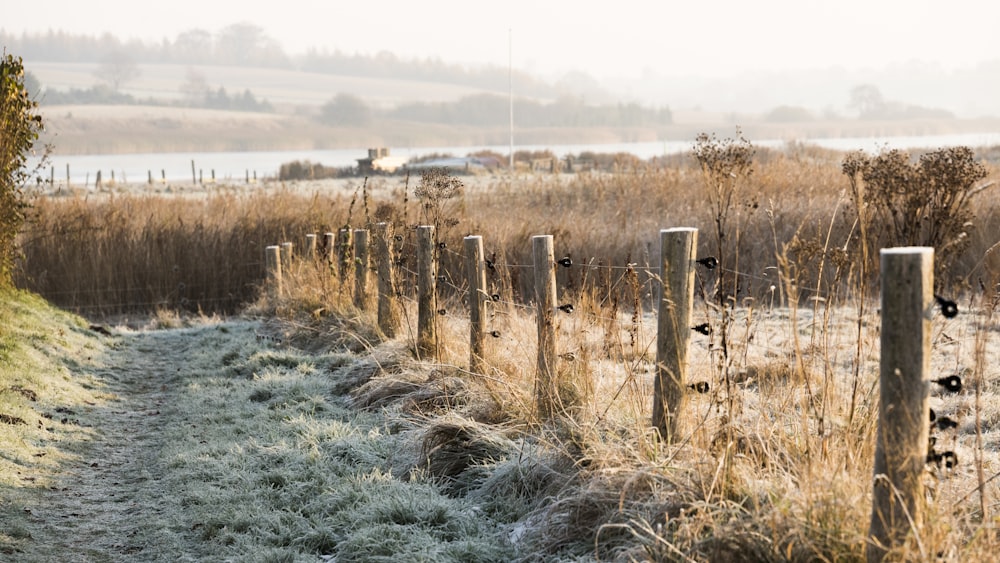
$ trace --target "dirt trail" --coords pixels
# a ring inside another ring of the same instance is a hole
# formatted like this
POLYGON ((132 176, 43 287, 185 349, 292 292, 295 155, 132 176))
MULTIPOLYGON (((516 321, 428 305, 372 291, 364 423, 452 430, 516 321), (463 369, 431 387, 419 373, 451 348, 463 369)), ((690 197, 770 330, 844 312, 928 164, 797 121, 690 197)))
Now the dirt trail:
POLYGON ((171 384, 185 368, 184 348, 189 344, 169 331, 129 333, 117 338, 119 345, 109 348, 107 366, 96 375, 109 385, 104 391, 115 398, 103 404, 61 414, 93 431, 93 440, 85 445, 51 488, 43 490, 31 504, 32 540, 17 557, 19 561, 115 561, 156 560, 155 543, 148 535, 168 523, 161 522, 157 485, 165 472, 157 453, 161 450, 161 429, 171 422, 171 384))

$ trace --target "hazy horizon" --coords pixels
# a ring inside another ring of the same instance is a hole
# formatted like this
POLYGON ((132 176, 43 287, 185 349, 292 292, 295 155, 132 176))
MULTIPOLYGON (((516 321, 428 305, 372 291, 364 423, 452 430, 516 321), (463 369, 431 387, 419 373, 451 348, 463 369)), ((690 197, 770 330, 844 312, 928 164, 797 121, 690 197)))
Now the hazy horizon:
POLYGON ((538 2, 515 0, 487 8, 453 0, 416 3, 400 0, 384 0, 377 4, 358 2, 320 7, 302 0, 238 5, 180 0, 156 5, 118 0, 85 3, 74 0, 42 0, 6 5, 3 29, 11 33, 59 31, 98 36, 104 33, 151 42, 174 39, 181 32, 198 28, 214 33, 237 22, 257 25, 292 55, 312 49, 367 54, 388 51, 405 58, 438 58, 447 63, 506 66, 509 60, 520 70, 550 77, 580 70, 601 80, 691 76, 724 77, 740 73, 835 68, 863 70, 916 61, 948 71, 974 68, 977 64, 1000 57, 993 35, 1000 16, 1000 4, 956 0, 945 6, 925 0, 871 2, 863 0, 816 4, 789 0, 764 0, 760 2, 660 3, 624 0, 596 9, 565 0, 538 2))

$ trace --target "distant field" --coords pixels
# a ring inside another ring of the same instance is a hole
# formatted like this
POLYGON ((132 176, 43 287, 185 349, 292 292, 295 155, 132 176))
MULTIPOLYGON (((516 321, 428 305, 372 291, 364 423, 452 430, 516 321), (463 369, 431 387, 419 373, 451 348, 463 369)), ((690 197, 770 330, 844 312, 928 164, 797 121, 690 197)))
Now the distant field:
MULTIPOLYGON (((278 112, 266 114, 152 106, 42 106, 46 127, 42 141, 52 145, 56 154, 111 154, 115 153, 296 150, 320 150, 369 146, 416 147, 507 145, 510 133, 507 127, 479 127, 377 119, 365 128, 327 127, 313 119, 320 106, 340 92, 356 95, 376 106, 385 107, 413 101, 446 102, 483 91, 468 87, 401 80, 360 78, 291 71, 216 66, 140 65, 141 76, 125 85, 124 91, 140 99, 176 100, 181 97, 181 87, 191 70, 202 74, 211 88, 224 87, 231 96, 249 89, 257 98, 271 102, 278 112)), ((921 136, 1000 131, 1000 119, 967 120, 931 119, 904 121, 819 120, 795 123, 770 123, 755 115, 732 115, 692 110, 674 112, 674 125, 627 127, 534 127, 520 119, 515 105, 515 138, 519 145, 574 144, 693 140, 701 131, 730 135, 737 124, 751 140, 796 140, 845 137, 874 138, 903 135, 921 136)), ((94 74, 97 64, 67 63, 28 63, 28 69, 38 77, 45 89, 89 88, 100 81, 94 74)))
MULTIPOLYGON (((340 92, 360 96, 377 107, 388 107, 415 101, 451 101, 483 91, 464 86, 415 81, 341 76, 285 70, 201 65, 141 64, 139 77, 125 84, 121 91, 139 98, 181 99, 181 88, 192 71, 203 76, 210 88, 217 89, 222 85, 230 95, 241 93, 248 89, 259 99, 267 100, 277 107, 298 106, 320 106, 340 92)), ((91 63, 29 63, 26 68, 37 77, 44 87, 65 90, 73 88, 85 89, 101 82, 95 73, 99 65, 91 63)))

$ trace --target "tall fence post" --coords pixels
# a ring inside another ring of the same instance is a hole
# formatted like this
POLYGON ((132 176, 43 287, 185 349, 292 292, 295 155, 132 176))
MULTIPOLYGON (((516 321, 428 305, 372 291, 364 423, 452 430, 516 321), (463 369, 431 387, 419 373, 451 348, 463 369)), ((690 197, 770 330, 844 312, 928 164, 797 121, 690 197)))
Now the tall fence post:
POLYGON ((361 310, 365 310, 367 301, 367 291, 369 272, 370 267, 369 260, 369 234, 367 230, 363 229, 355 229, 354 234, 355 278, 355 286, 353 300, 354 305, 361 310))
POLYGON ((335 246, 336 242, 334 233, 330 232, 325 232, 323 242, 324 255, 323 257, 327 265, 332 269, 334 258, 336 255, 335 246))
POLYGON ((673 442, 679 434, 680 420, 686 401, 688 354, 694 292, 694 262, 696 258, 698 230, 693 228, 673 228, 660 231, 661 249, 660 292, 658 307, 656 361, 652 423, 663 440, 668 443, 673 442))
POLYGON ((348 279, 351 265, 352 233, 350 229, 344 228, 338 230, 338 239, 336 256, 338 261, 338 273, 342 283, 348 279))
POLYGON ((391 240, 392 236, 390 225, 384 221, 373 225, 373 250, 378 289, 378 326, 383 335, 389 338, 395 337, 398 321, 398 309, 395 302, 396 298, 395 287, 393 276, 393 261, 391 240))
POLYGON ((280 254, 280 247, 276 245, 266 246, 265 252, 266 258, 265 262, 266 266, 266 277, 267 287, 269 294, 272 299, 281 296, 282 276, 280 254))
POLYGON ((437 358, 436 314, 436 279, 434 253, 434 226, 418 226, 417 231, 418 316, 417 347, 418 358, 437 358))
POLYGON ((557 368, 555 314, 556 308, 556 283, 553 239, 552 235, 538 235, 532 237, 532 251, 534 270, 534 287, 538 338, 536 383, 535 381, 536 408, 541 419, 550 419, 560 409, 559 387, 557 368))
POLYGON ((484 350, 484 340, 486 316, 486 303, 490 300, 486 284, 486 275, 482 236, 466 236, 464 240, 467 276, 469 284, 470 334, 470 354, 469 371, 475 373, 480 373, 485 369, 484 350))
POLYGON ((933 309, 933 249, 925 246, 881 249, 881 283, 880 394, 878 426, 874 466, 872 511, 867 556, 869 562, 882 561, 889 551, 903 544, 910 531, 920 534, 922 530, 924 496, 922 478, 927 456, 929 432, 929 390, 930 316, 933 309))
POLYGON ((303 258, 308 261, 314 261, 316 257, 317 241, 317 235, 312 233, 304 235, 306 240, 303 258))
POLYGON ((284 242, 280 244, 281 251, 280 256, 283 273, 287 274, 291 273, 293 256, 293 242, 284 242))

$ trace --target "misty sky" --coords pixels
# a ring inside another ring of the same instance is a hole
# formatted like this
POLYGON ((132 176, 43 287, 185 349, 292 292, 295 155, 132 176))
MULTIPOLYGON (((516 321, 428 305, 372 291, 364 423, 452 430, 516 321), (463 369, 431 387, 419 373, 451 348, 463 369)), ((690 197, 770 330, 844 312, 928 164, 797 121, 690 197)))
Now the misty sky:
POLYGON ((723 75, 739 71, 824 68, 837 64, 853 70, 918 59, 948 69, 972 67, 980 61, 1000 58, 1000 44, 997 40, 1000 3, 980 0, 840 0, 836 2, 804 0, 686 0, 587 2, 576 0, 513 0, 498 2, 388 0, 245 2, 175 0, 153 3, 130 0, 39 0, 6 3, 0 26, 9 32, 60 30, 93 35, 109 32, 119 37, 159 41, 195 27, 215 32, 230 24, 244 22, 258 25, 293 55, 312 48, 371 54, 385 49, 403 57, 437 57, 446 62, 508 65, 508 34, 512 36, 514 67, 543 75, 581 70, 597 77, 638 77, 648 72, 664 75, 723 75))

